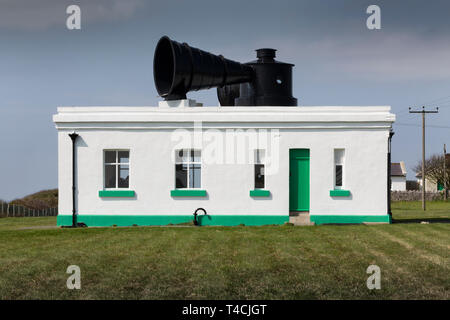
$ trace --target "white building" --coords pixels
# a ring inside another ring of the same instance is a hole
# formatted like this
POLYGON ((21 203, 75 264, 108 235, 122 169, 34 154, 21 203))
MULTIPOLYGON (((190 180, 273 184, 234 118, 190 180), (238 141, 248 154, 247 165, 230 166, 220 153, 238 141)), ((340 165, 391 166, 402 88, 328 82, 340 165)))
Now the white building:
MULTIPOLYGON (((425 181, 425 191, 428 192, 437 192, 441 190, 440 185, 437 184, 436 181, 434 181, 428 178, 426 178, 425 181)), ((422 190, 423 185, 422 176, 422 174, 421 173, 417 173, 416 176, 416 180, 422 190)))
POLYGON ((394 191, 406 191, 406 178, 407 174, 405 165, 403 161, 402 161, 398 163, 391 163, 391 190, 394 191))
POLYGON ((159 107, 60 107, 53 119, 58 131, 59 214, 58 225, 72 225, 72 142, 68 135, 75 132, 79 135, 75 144, 75 202, 76 220, 90 226, 164 225, 192 221, 196 208, 204 208, 207 214, 198 217, 200 225, 251 225, 282 224, 289 221, 290 212, 309 214, 310 220, 316 224, 335 223, 391 222, 388 212, 388 143, 391 126, 395 119, 389 107, 203 107, 191 100, 160 102, 159 107))

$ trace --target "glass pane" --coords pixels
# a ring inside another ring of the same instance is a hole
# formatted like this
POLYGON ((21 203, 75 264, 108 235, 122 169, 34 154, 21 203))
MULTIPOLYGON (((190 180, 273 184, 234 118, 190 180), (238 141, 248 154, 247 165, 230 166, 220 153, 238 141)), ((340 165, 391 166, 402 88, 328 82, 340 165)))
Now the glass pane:
POLYGON ((344 163, 345 150, 343 149, 336 149, 334 150, 335 158, 335 164, 338 165, 343 165, 344 163))
POLYGON ((201 165, 190 165, 189 178, 189 187, 192 188, 200 188, 201 186, 201 165))
POLYGON ((118 187, 121 188, 128 188, 129 186, 129 166, 127 165, 119 165, 119 172, 118 187))
POLYGON ((259 150, 255 150, 255 164, 263 164, 264 162, 264 150, 257 149, 259 150))
POLYGON ((189 162, 190 158, 190 155, 189 150, 183 149, 185 150, 177 150, 176 153, 176 160, 177 162, 181 162, 185 163, 189 162))
POLYGON ((176 150, 175 153, 175 160, 178 164, 178 162, 182 162, 184 152, 182 151, 184 150, 176 150))
POLYGON ((119 151, 118 153, 119 163, 129 163, 129 151, 119 151))
POLYGON ((342 186, 342 165, 336 165, 336 186, 342 186))
POLYGON ((255 189, 260 189, 264 188, 265 179, 264 172, 264 165, 258 164, 256 164, 255 167, 255 189))
POLYGON ((116 151, 105 151, 105 163, 116 163, 116 151))
POLYGON ((174 166, 176 167, 176 188, 187 188, 187 165, 179 164, 174 166))
POLYGON ((115 188, 116 186, 116 166, 114 165, 105 165, 105 188, 115 188))
POLYGON ((201 151, 199 150, 191 150, 191 157, 193 162, 201 162, 201 151))

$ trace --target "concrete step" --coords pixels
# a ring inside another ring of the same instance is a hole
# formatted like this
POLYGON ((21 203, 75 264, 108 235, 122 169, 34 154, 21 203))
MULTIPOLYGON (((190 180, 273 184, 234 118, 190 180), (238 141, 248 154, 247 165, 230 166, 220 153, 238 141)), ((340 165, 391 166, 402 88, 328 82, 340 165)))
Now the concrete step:
POLYGON ((292 213, 289 218, 289 222, 295 224, 293 225, 302 226, 309 226, 314 225, 314 222, 311 222, 310 219, 309 213, 300 213, 296 215, 292 215, 292 213))

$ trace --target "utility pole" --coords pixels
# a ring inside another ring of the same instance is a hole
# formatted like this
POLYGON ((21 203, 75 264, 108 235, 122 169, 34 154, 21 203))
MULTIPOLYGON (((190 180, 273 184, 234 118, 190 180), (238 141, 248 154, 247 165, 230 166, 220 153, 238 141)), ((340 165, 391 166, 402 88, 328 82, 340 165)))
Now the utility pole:
POLYGON ((444 176, 443 180, 444 192, 444 199, 446 202, 447 198, 447 186, 446 169, 446 144, 444 144, 444 176))
POLYGON ((409 113, 421 113, 422 115, 422 208, 425 212, 426 209, 425 198, 425 180, 426 182, 425 175, 425 114, 430 113, 438 113, 438 108, 436 108, 436 110, 429 111, 425 110, 425 106, 422 106, 422 110, 418 111, 415 111, 411 110, 411 106, 409 109, 409 113))

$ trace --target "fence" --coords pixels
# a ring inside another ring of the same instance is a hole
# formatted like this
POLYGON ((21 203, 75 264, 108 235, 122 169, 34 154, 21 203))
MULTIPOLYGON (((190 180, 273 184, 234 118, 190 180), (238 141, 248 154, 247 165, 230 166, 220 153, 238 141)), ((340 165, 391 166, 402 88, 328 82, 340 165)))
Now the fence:
MULTIPOLYGON (((394 201, 418 201, 422 200, 422 192, 420 191, 416 191, 410 190, 412 191, 391 191, 391 200, 394 201)), ((443 193, 441 192, 427 192, 426 191, 425 196, 426 201, 430 201, 443 200, 443 193)))
POLYGON ((0 217, 32 217, 53 216, 57 216, 58 212, 58 207, 53 208, 39 209, 33 209, 18 205, 10 204, 4 202, 0 202, 0 217))

